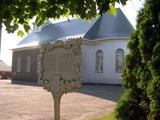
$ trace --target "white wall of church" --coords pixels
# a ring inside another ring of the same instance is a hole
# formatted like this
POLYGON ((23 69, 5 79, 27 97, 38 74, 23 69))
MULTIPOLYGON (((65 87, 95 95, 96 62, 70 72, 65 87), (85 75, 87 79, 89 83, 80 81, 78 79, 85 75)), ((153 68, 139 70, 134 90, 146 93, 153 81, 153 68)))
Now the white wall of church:
POLYGON ((108 40, 104 41, 101 41, 97 43, 96 43, 93 41, 92 41, 88 44, 83 44, 82 48, 83 52, 82 56, 83 60, 82 69, 82 75, 83 83, 97 83, 114 84, 120 84, 121 82, 120 77, 121 79, 121 73, 117 73, 116 70, 116 50, 120 48, 124 50, 124 55, 125 55, 129 52, 127 48, 127 40, 108 40), (96 51, 98 50, 102 50, 103 52, 103 72, 101 73, 97 73, 96 70, 96 51))

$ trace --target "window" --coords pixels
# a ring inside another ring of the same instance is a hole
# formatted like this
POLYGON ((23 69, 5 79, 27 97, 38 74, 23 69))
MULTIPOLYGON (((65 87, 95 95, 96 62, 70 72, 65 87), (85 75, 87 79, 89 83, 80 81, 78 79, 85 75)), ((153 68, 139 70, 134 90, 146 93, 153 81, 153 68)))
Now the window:
POLYGON ((17 72, 21 72, 21 58, 19 56, 17 59, 17 72))
POLYGON ((96 53, 96 72, 101 73, 99 72, 103 72, 103 51, 102 50, 98 50, 96 53))
POLYGON ((123 71, 124 65, 124 53, 123 49, 117 49, 116 52, 116 72, 121 73, 123 71))
POLYGON ((26 67, 26 72, 30 72, 31 63, 30 62, 30 56, 27 56, 26 67))

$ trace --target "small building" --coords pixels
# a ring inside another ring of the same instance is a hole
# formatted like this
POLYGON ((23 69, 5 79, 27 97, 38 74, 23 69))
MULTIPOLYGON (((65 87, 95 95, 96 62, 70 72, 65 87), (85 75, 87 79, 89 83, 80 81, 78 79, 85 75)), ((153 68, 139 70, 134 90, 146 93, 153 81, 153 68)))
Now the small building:
POLYGON ((0 61, 0 78, 3 79, 11 78, 11 66, 9 66, 6 64, 1 60, 0 61))
POLYGON ((77 38, 81 37, 84 41, 82 47, 82 77, 84 83, 116 84, 120 84, 120 76, 122 71, 124 67, 124 56, 128 53, 127 44, 130 34, 134 29, 126 17, 121 10, 122 9, 117 9, 117 15, 113 16, 107 13, 101 16, 97 19, 94 19, 89 23, 81 19, 75 19, 57 23, 53 24, 49 22, 38 29, 38 28, 34 27, 33 31, 20 42, 13 50, 12 76, 12 81, 17 80, 37 81, 38 78, 37 73, 37 60, 39 53, 39 44, 44 44, 48 42, 52 42, 58 40, 67 40, 71 38, 77 38))

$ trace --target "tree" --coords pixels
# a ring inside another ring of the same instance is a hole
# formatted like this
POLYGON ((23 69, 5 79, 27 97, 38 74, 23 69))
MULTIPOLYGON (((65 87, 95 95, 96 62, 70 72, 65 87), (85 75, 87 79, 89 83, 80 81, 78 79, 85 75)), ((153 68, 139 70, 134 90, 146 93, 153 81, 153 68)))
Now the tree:
MULTIPOLYGON (((10 33, 11 32, 13 32, 18 29, 20 24, 22 25, 26 33, 30 30, 29 20, 33 18, 34 17, 36 17, 36 22, 38 26, 39 26, 47 21, 47 18, 51 18, 56 19, 62 16, 68 16, 70 15, 78 17, 85 19, 90 19, 98 14, 102 14, 108 10, 109 9, 111 13, 115 14, 115 7, 114 9, 115 2, 122 3, 123 5, 125 4, 127 0, 0 0, 0 23, 2 23, 6 26, 6 30, 10 33)), ((23 35, 23 31, 20 30, 18 33, 21 37, 23 35)))
POLYGON ((116 116, 118 119, 127 120, 134 120, 136 117, 136 120, 159 120, 160 116, 160 103, 159 105, 160 97, 160 43, 160 7, 157 6, 160 4, 160 1, 158 0, 157 1, 153 0, 146 0, 144 7, 139 13, 137 21, 137 30, 133 33, 128 45, 129 50, 130 48, 130 53, 126 58, 126 64, 125 69, 122 76, 123 85, 125 89, 125 93, 121 98, 118 103, 116 109, 116 116))

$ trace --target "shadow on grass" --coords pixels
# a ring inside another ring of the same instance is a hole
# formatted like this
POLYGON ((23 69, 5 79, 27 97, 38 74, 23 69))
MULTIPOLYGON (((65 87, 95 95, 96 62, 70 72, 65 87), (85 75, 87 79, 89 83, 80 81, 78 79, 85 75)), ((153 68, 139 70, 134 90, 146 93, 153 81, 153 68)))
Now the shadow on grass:
POLYGON ((108 114, 107 114, 101 117, 93 119, 91 120, 116 120, 115 115, 115 113, 113 112, 108 114))

